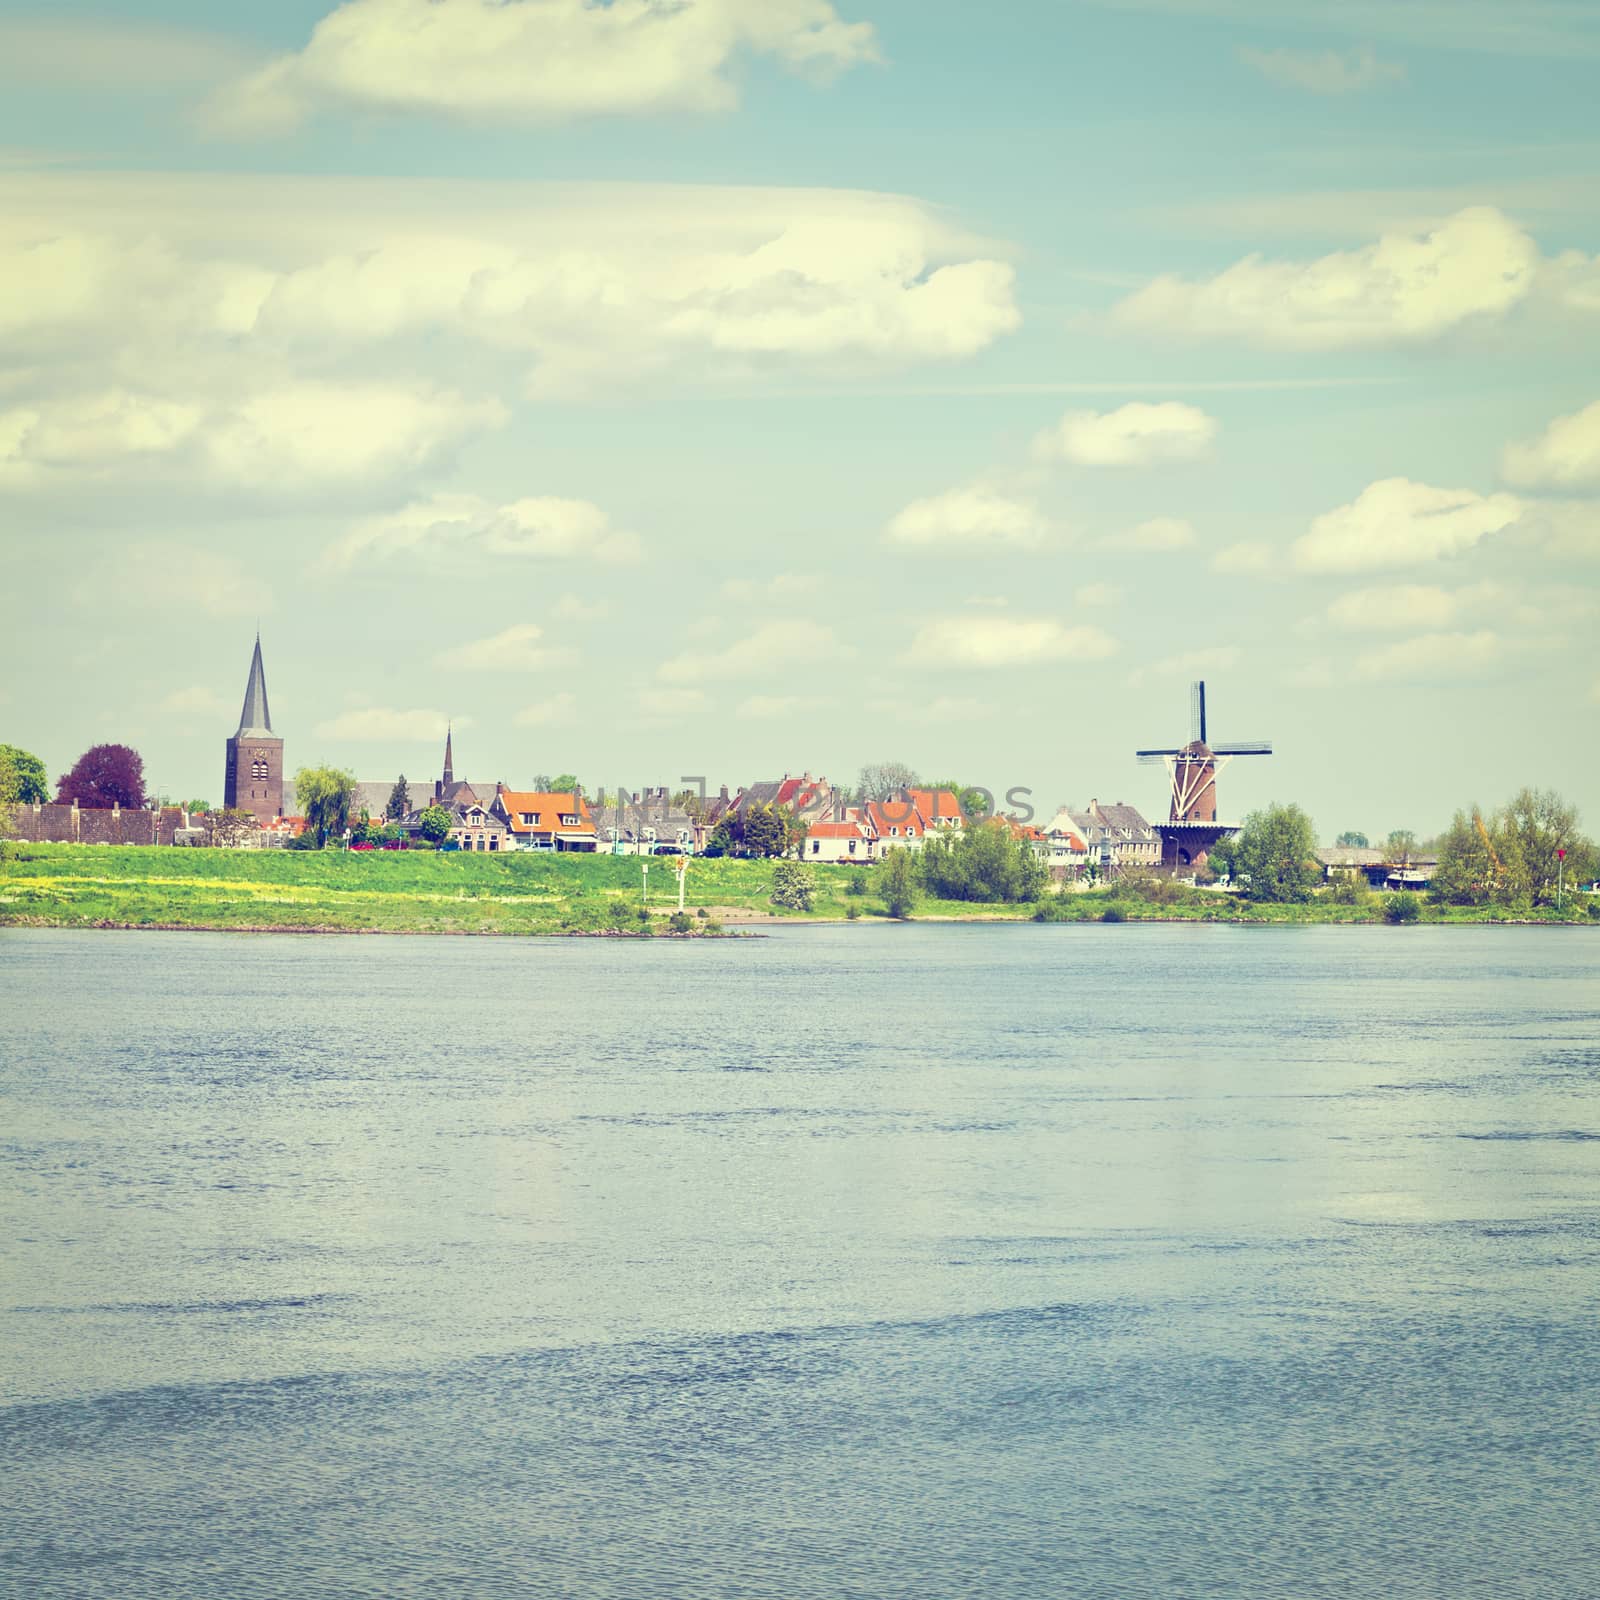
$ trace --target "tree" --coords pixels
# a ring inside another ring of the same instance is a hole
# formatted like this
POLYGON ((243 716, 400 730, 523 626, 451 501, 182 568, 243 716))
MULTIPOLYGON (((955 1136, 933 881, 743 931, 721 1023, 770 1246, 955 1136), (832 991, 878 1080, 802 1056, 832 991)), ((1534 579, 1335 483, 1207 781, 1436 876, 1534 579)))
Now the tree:
POLYGON ((1526 894, 1536 904, 1554 904, 1561 879, 1570 884, 1592 877, 1595 869, 1594 844, 1579 831, 1579 813, 1552 790, 1523 789, 1497 814, 1493 835, 1513 893, 1526 894))
POLYGON ((1249 877, 1247 891, 1251 898, 1264 901, 1291 902, 1308 900, 1322 877, 1315 856, 1315 835, 1311 819, 1298 805, 1272 805, 1249 814, 1238 834, 1223 842, 1213 857, 1220 853, 1235 878, 1249 877))
POLYGON ((1485 904, 1504 891, 1503 874, 1491 845, 1487 825, 1479 808, 1474 804, 1469 813, 1458 810, 1438 843, 1438 862, 1430 887, 1432 895, 1441 902, 1463 905, 1485 904))
POLYGON ((1409 866, 1417 850, 1417 841, 1414 832, 1410 830, 1394 830, 1389 833, 1383 846, 1386 861, 1404 867, 1409 866))
POLYGON ((0 745, 0 803, 43 804, 49 799, 47 774, 43 762, 30 752, 11 745, 0 745))
POLYGON ((551 779, 546 792, 551 792, 559 794, 574 793, 578 790, 579 781, 576 775, 571 773, 561 773, 551 779))
POLYGON ((1369 848, 1369 840, 1366 834, 1356 831, 1347 831, 1340 834, 1335 842, 1338 847, 1348 847, 1369 848))
POLYGON ((956 832, 927 837, 921 854, 920 871, 923 887, 938 898, 971 901, 1032 902, 1038 897, 1048 879, 1048 868, 1025 838, 1018 835, 1002 819, 992 819, 956 832))
POLYGON ((118 805, 126 809, 142 809, 146 800, 142 759, 137 751, 125 745, 110 743, 92 746, 59 781, 56 804, 76 804, 85 808, 107 808, 118 805))
POLYGON ((990 815, 993 809, 992 795, 982 785, 965 785, 953 778, 934 782, 928 786, 935 790, 949 790, 955 794, 964 816, 970 821, 983 819, 990 815))
POLYGON ((915 770, 902 762, 886 761, 863 766, 859 774, 856 798, 858 802, 881 801, 908 789, 923 786, 915 770))
POLYGON ((385 818, 390 821, 398 821, 410 812, 411 802, 406 776, 401 772, 395 781, 385 806, 385 818))
POLYGON ((294 778, 296 800, 306 820, 306 833, 314 838, 313 848, 322 848, 329 838, 342 835, 348 825, 350 808, 356 792, 356 779, 348 772, 334 767, 300 768, 294 778))
POLYGON ((888 915, 899 920, 908 916, 917 899, 918 883, 917 864, 911 852, 902 847, 889 850, 882 858, 876 869, 875 877, 888 915))
POLYGON ((810 911, 813 906, 816 883, 815 875, 809 867, 799 862, 781 860, 774 866, 772 902, 779 906, 802 911, 810 911))
POLYGON ((451 814, 447 808, 439 805, 431 805, 422 812, 419 823, 419 832, 424 840, 436 846, 440 845, 447 839, 452 823, 451 814))
POLYGON ((706 850, 707 855, 743 858, 774 858, 787 854, 798 837, 795 821, 785 813, 769 805, 749 805, 727 813, 712 831, 706 850))
POLYGON ((193 815, 198 815, 202 816, 208 814, 212 809, 208 801, 201 799, 190 799, 182 803, 182 809, 193 815))

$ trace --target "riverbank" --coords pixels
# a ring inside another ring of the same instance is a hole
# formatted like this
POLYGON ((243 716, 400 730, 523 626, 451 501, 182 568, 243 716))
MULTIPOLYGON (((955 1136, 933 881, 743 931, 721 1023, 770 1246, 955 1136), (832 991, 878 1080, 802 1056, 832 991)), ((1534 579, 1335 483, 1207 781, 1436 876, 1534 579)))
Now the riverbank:
MULTIPOLYGON (((679 901, 673 859, 583 855, 246 851, 26 844, 10 846, 0 868, 0 925, 305 933, 410 933, 504 935, 669 934, 679 901)), ((974 903, 919 898, 912 914, 924 921, 1218 922, 1276 924, 1368 924, 1389 921, 1391 896, 1369 896, 1352 903, 1324 895, 1305 905, 1256 904, 1233 896, 1158 884, 1138 892, 1127 886, 1048 896, 1040 905, 974 903)), ((726 926, 748 930, 773 921, 828 922, 884 920, 887 916, 869 868, 813 865, 816 888, 807 912, 772 905, 772 862, 698 858, 689 862, 683 898, 690 933, 707 936, 726 926)), ((1594 924, 1586 897, 1575 895, 1561 916, 1552 908, 1436 907, 1421 896, 1414 902, 1418 922, 1594 924)))

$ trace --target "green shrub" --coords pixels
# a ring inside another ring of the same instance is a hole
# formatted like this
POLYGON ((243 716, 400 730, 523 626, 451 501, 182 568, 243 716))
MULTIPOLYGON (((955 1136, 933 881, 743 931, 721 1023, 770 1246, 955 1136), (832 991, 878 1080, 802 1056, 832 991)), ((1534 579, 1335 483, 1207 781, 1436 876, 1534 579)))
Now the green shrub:
POLYGON ((1364 877, 1357 873, 1340 873, 1324 893, 1330 903, 1353 906, 1366 905, 1372 898, 1364 877))
POLYGON ((795 861, 781 860, 774 865, 771 900, 774 904, 787 909, 809 912, 813 907, 816 884, 815 875, 808 866, 795 861))
POLYGON ((667 925, 670 931, 675 934, 688 934, 694 930, 695 921, 687 912, 679 911, 672 914, 668 919, 667 925))
POLYGON ((1100 920, 1105 923, 1124 923, 1127 919, 1126 913, 1120 906, 1113 904, 1107 906, 1101 914, 1100 920))
MULTIPOLYGON (((858 920, 861 916, 861 910, 859 906, 851 905, 846 908, 846 916, 847 920, 858 920)), ((1600 907, 1591 907, 1591 911, 1600 912, 1600 907)))
POLYGON ((1411 893, 1402 891, 1389 894, 1384 901, 1384 917, 1387 922, 1397 924, 1414 922, 1419 919, 1420 909, 1418 897, 1411 893))
POLYGON ((864 869, 857 869, 850 877, 847 882, 845 891, 847 895, 854 897, 864 896, 868 890, 868 876, 864 869))
POLYGON ((704 907, 699 907, 694 915, 701 919, 706 919, 710 916, 708 910, 704 907))

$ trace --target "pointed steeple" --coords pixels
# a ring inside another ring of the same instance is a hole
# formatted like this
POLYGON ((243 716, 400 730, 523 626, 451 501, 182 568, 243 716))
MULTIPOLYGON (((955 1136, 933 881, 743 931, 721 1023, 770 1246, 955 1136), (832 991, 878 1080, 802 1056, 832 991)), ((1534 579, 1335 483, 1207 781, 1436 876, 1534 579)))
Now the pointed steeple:
POLYGON ((447 789, 453 782, 452 731, 451 727, 447 723, 447 737, 444 756, 444 762, 442 778, 442 786, 447 789))
POLYGON ((256 639, 247 687, 236 738, 251 735, 272 735, 259 632, 256 639))

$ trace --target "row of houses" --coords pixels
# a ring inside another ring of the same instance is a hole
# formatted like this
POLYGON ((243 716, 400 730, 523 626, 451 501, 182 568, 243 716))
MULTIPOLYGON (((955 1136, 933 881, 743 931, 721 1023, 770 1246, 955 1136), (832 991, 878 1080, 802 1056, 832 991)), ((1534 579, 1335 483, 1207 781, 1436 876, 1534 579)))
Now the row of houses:
MULTIPOLYGON (((642 855, 703 853, 721 823, 762 808, 785 813, 803 824, 800 857, 820 863, 872 863, 892 848, 921 849, 928 839, 969 824, 958 793, 948 788, 913 787, 878 800, 856 801, 826 779, 806 772, 707 795, 684 795, 659 786, 592 799, 581 791, 514 790, 501 781, 490 783, 454 779, 452 739, 447 736, 443 774, 399 820, 402 830, 417 834, 429 807, 441 807, 449 814, 448 844, 458 850, 494 853, 512 851, 598 852, 642 855)), ((1161 859, 1160 833, 1132 806, 1091 801, 1086 809, 1064 807, 1047 824, 1036 826, 1007 817, 1000 820, 1030 844, 1060 877, 1132 866, 1154 867, 1161 859)), ((352 813, 383 817, 393 789, 388 780, 358 783, 352 813)))

